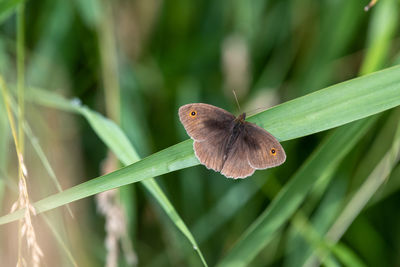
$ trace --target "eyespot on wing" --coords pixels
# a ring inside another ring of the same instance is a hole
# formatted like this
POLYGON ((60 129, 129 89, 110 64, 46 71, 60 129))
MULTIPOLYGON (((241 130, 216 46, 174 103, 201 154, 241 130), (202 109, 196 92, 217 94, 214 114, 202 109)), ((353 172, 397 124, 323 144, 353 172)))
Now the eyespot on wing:
POLYGON ((284 149, 276 138, 264 129, 252 123, 246 122, 246 133, 244 137, 243 137, 249 148, 248 160, 250 165, 256 169, 264 169, 273 167, 278 166, 285 162, 286 156, 284 149))

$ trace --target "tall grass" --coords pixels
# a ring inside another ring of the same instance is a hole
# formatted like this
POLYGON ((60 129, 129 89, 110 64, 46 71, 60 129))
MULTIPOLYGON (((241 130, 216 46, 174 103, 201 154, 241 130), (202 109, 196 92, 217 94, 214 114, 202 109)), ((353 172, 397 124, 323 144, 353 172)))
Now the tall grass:
POLYGON ((16 142, 24 144, 23 157, 28 171, 27 188, 36 216, 32 215, 32 226, 43 255, 42 262, 48 266, 131 266, 281 266, 348 265, 355 266, 398 265, 397 248, 400 244, 395 235, 399 221, 396 215, 399 190, 399 108, 400 102, 399 3, 394 0, 381 0, 366 13, 364 8, 369 2, 351 1, 212 1, 56 1, 29 2, 5 0, 0 5, 0 75, 5 81, 1 89, 11 91, 9 100, 2 95, 0 119, 0 197, 3 214, 0 218, 0 257, 6 266, 13 266, 20 259, 33 263, 32 253, 27 250, 17 222, 28 213, 22 208, 9 214, 10 206, 18 197, 18 166, 22 166, 15 152, 9 122, 18 121, 16 142), (280 167, 256 172, 252 177, 238 181, 230 180, 201 166, 194 155, 192 145, 177 117, 178 106, 191 102, 204 102, 220 106, 237 114, 232 89, 237 92, 242 109, 252 115, 247 119, 266 129, 281 141, 286 151, 287 161, 280 167), (117 188, 110 202, 103 202, 101 213, 96 212, 93 195, 117 188), (106 151, 111 151, 120 162, 112 166, 117 169, 104 175, 104 164, 114 157, 106 151))

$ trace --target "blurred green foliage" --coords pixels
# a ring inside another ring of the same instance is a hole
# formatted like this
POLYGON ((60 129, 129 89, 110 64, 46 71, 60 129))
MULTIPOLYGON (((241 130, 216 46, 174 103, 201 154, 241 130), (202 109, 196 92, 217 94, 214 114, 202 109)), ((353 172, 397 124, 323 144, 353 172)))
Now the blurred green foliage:
MULTIPOLYGON (((400 91, 396 69, 384 77, 352 83, 355 87, 338 85, 340 96, 309 95, 308 103, 298 98, 320 89, 400 63, 399 42, 399 0, 381 0, 368 12, 363 12, 367 1, 326 0, 176 1, 81 0, 67 1, 25 1, 25 30, 26 122, 33 130, 26 135, 29 190, 34 201, 43 199, 41 208, 48 209, 121 185, 119 197, 128 227, 119 247, 119 266, 129 266, 124 247, 131 243, 141 266, 202 266, 202 262, 193 246, 198 246, 209 266, 309 266, 321 261, 328 266, 396 266, 400 264, 397 252, 400 246, 398 213, 400 168, 398 162, 399 108, 380 111, 399 105, 395 93, 400 91), (282 138, 288 158, 283 166, 255 173, 251 178, 239 181, 230 180, 201 166, 174 171, 197 164, 189 141, 170 147, 188 138, 177 116, 179 106, 192 102, 206 102, 239 114, 232 91, 236 90, 242 110, 252 115, 281 103, 287 104, 251 118, 282 138), (137 164, 84 184, 83 182, 102 175, 108 148, 114 152, 124 166, 138 160, 137 164), (63 188, 76 187, 47 201, 45 197, 58 193, 48 170, 30 142, 38 142, 63 188), (312 123, 312 114, 306 108, 323 103, 331 118, 326 127, 320 122, 312 123), (341 112, 335 112, 335 101, 359 103, 341 112), (332 130, 314 133, 376 113, 380 114, 332 130), (157 179, 127 185, 162 173, 157 179), (302 112, 308 115, 301 119, 289 120, 302 112), (83 194, 78 197, 68 193, 80 189, 83 194), (283 111, 289 115, 286 121, 280 117, 283 111), (296 127, 291 135, 283 130, 296 127), (286 102, 296 98, 298 106, 286 102), (364 91, 375 95, 359 96, 364 91), (111 126, 105 116, 115 121, 111 126), (282 128, 280 122, 291 123, 282 128), (301 127, 302 121, 311 127, 301 127), (377 182, 368 187, 367 181, 377 182)), ((96 210, 94 198, 71 203, 74 219, 61 207, 45 214, 47 219, 35 218, 38 240, 44 252, 44 263, 48 266, 102 266, 106 263, 105 220, 96 210)), ((13 92, 17 82, 16 62, 17 50, 16 9, 23 1, 1 0, 0 5, 0 74, 13 92)), ((0 201, 4 215, 17 197, 17 162, 2 101, 0 101, 0 201)), ((18 238, 17 227, 15 223, 0 226, 0 257, 7 267, 16 263, 18 238)))

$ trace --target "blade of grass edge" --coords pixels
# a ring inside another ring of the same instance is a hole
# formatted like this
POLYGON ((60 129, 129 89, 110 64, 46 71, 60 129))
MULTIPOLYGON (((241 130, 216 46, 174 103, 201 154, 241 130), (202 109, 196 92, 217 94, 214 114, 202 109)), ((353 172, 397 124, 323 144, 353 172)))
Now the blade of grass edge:
MULTIPOLYGON (((279 139, 284 141, 317 132, 362 118, 396 106, 400 104, 400 65, 370 75, 355 79, 320 90, 316 92, 279 105, 250 118, 253 121, 258 121, 279 139), (337 98, 341 101, 332 101, 337 98)), ((62 192, 61 199, 68 194, 72 199, 57 200, 59 206, 90 195, 86 191, 88 187, 96 185, 97 189, 89 189, 93 194, 165 173, 192 166, 197 165, 198 161, 193 154, 192 142, 187 140, 150 156, 134 164, 128 169, 124 168, 113 173, 111 177, 118 177, 119 184, 108 180, 99 176, 93 183, 87 182, 77 186, 79 190, 74 187, 62 192), (135 178, 122 179, 119 175, 132 173, 128 171, 136 171, 135 178), (105 183, 101 185, 99 180, 105 183)), ((34 102, 48 106, 69 110, 75 110, 69 105, 65 106, 63 102, 59 103, 57 95, 51 95, 42 90, 31 90, 27 97, 34 102)), ((18 219, 12 213, 0 218, 0 224, 8 222, 13 218, 18 219)), ((40 201, 40 205, 54 208, 58 205, 49 205, 46 201, 53 200, 54 195, 40 201)))

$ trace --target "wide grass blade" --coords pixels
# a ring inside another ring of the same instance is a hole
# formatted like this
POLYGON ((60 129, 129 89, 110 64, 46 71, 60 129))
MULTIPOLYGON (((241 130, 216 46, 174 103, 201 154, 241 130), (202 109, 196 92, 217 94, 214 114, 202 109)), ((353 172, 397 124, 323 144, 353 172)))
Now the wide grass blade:
MULTIPOLYGON (((249 121, 253 121, 265 128, 282 141, 296 138, 318 132, 354 121, 358 119, 372 115, 391 108, 400 104, 400 65, 388 69, 332 86, 282 104, 249 118, 249 121)), ((92 180, 69 189, 60 194, 53 195, 40 201, 36 204, 39 211, 45 211, 100 192, 166 173, 196 165, 198 161, 194 155, 191 140, 187 140, 152 155, 138 162, 109 174, 92 180)), ((58 108, 64 108, 70 110, 75 110, 71 106, 64 103, 59 103, 57 97, 44 91, 32 90, 29 97, 35 102, 58 108)), ((20 215, 10 214, 0 218, 0 225, 18 219, 20 215)))
POLYGON ((334 85, 299 98, 289 101, 249 118, 249 120, 258 124, 279 139, 283 141, 297 138, 332 128, 366 117, 399 105, 400 97, 400 66, 396 66, 375 73, 334 85))

